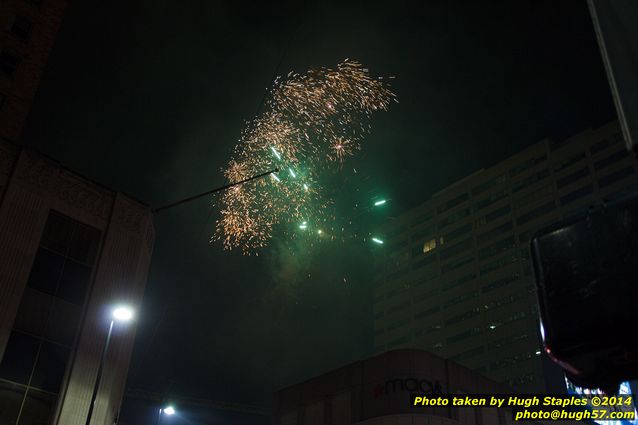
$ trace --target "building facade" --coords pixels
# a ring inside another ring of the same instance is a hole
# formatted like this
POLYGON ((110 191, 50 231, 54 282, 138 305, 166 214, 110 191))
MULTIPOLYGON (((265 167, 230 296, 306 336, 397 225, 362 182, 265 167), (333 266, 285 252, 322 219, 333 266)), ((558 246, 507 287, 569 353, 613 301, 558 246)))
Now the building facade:
POLYGON ((598 129, 587 131, 561 143, 542 141, 487 169, 481 170, 434 194, 430 200, 389 222, 384 229, 385 236, 384 255, 375 289, 374 314, 375 347, 378 353, 398 347, 418 347, 456 361, 497 381, 525 391, 542 392, 547 389, 542 358, 535 289, 529 254, 529 242, 534 232, 543 226, 579 212, 591 205, 638 188, 638 169, 635 159, 627 153, 618 123, 611 123, 598 129))
MULTIPOLYGON (((85 425, 86 418, 110 321, 110 311, 117 302, 140 306, 150 262, 154 233, 150 208, 131 198, 105 188, 65 169, 55 162, 37 153, 0 141, 0 425, 44 424, 85 425)), ((134 324, 115 326, 108 352, 91 424, 113 425, 123 394, 135 332, 134 324)))
POLYGON ((479 394, 510 394, 512 390, 464 367, 422 350, 400 349, 383 353, 372 358, 357 362, 279 391, 275 394, 273 418, 274 425, 350 425, 354 424, 377 425, 503 425, 512 423, 511 411, 505 408, 500 409, 479 407, 427 407, 415 409, 410 405, 410 394, 417 393, 434 396, 442 394, 474 395, 479 394))
POLYGON ((52 48, 66 9, 66 0, 1 0, 0 6, 0 138, 14 142, 18 142, 23 127, 25 123, 34 97, 50 52, 52 48))
MULTIPOLYGON (((129 197, 105 188, 62 167, 58 163, 35 152, 19 148, 20 136, 66 8, 66 0, 3 0, 0 4, 0 157, 0 425, 85 425, 110 320, 110 309, 120 301, 139 307, 146 280, 154 238, 151 212, 147 206, 129 197)), ((113 425, 123 393, 135 331, 133 326, 115 326, 106 358, 91 424, 113 425)))

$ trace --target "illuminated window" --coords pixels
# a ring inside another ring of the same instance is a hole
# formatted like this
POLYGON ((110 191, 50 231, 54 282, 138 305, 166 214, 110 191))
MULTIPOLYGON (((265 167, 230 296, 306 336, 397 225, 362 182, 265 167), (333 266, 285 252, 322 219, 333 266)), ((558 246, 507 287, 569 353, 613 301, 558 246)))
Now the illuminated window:
POLYGON ((427 254, 428 253, 435 249, 437 245, 437 243, 436 239, 433 239, 426 241, 423 246, 423 253, 427 254))

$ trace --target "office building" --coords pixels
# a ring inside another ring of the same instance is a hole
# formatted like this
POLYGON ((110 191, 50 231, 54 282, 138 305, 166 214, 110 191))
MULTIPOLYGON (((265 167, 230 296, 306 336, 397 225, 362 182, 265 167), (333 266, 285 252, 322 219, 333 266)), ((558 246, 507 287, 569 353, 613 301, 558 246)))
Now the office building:
POLYGON ((430 200, 389 222, 384 228, 385 242, 380 277, 375 287, 374 326, 376 351, 381 352, 398 347, 414 347, 424 349, 462 364, 495 380, 523 390, 541 392, 546 390, 534 283, 529 254, 529 242, 534 232, 543 226, 582 211, 592 205, 638 188, 638 171, 635 159, 626 152, 618 124, 614 122, 594 130, 589 130, 562 142, 542 141, 493 166, 470 175, 433 195, 430 200))
MULTIPOLYGON (((0 425, 42 424, 84 425, 110 321, 110 311, 118 302, 140 307, 152 251, 154 235, 150 208, 128 196, 110 190, 79 176, 40 154, 0 141, 0 425)), ((132 323, 114 327, 91 424, 113 424, 122 399, 136 327, 132 323)))
MULTIPOLYGON (((0 93, 0 425, 84 425, 86 420, 110 321, 110 312, 116 302, 140 306, 149 266, 154 237, 151 212, 147 206, 126 195, 111 190, 74 173, 41 154, 19 147, 20 136, 66 7, 65 0, 3 0, 0 4, 0 93)), ((115 422, 122 397, 136 328, 132 323, 127 326, 115 325, 105 363, 91 424, 110 425, 115 422)))
POLYGON ((13 142, 18 142, 44 69, 66 9, 66 0, 3 0, 0 4, 0 38, 0 138, 13 142))
POLYGON ((409 349, 400 349, 387 352, 368 359, 351 364, 298 384, 283 389, 275 393, 273 419, 274 425, 448 425, 480 425, 484 424, 503 425, 512 423, 512 412, 506 408, 462 407, 427 407, 415 409, 410 404, 410 394, 419 393, 426 396, 475 394, 509 394, 512 390, 466 368, 425 351, 409 349))

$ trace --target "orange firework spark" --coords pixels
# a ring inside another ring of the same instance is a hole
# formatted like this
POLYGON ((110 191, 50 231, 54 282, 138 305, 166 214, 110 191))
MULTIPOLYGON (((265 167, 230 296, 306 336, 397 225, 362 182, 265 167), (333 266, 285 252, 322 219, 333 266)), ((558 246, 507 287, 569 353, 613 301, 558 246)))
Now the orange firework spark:
POLYGON ((359 150, 362 147, 356 142, 348 139, 342 138, 337 138, 332 142, 330 146, 330 150, 328 154, 328 159, 332 161, 338 161, 341 163, 349 156, 353 155, 355 151, 359 150))
POLYGON ((371 129, 369 121, 373 112, 387 109, 396 98, 382 79, 373 77, 357 62, 346 60, 333 69, 327 68, 313 69, 304 74, 291 73, 285 78, 276 78, 265 112, 247 124, 224 173, 230 183, 277 168, 281 170, 270 178, 247 183, 235 190, 226 191, 221 198, 221 214, 214 239, 222 240, 226 249, 240 248, 246 253, 267 245, 275 225, 299 223, 299 231, 304 231, 315 223, 324 223, 332 216, 329 210, 333 202, 322 190, 321 181, 326 171, 333 169, 336 163, 341 164, 361 148, 361 142, 371 129))

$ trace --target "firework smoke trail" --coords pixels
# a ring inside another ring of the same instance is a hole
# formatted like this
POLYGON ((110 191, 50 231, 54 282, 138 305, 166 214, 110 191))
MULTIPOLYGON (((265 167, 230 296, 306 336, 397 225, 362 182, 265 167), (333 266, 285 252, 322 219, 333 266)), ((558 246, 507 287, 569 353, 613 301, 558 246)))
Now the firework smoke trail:
POLYGON ((235 187, 225 192, 221 198, 221 217, 217 222, 215 239, 222 240, 226 249, 241 248, 247 255, 256 249, 267 245, 272 236, 275 226, 282 226, 283 232, 293 233, 312 230, 322 235, 321 225, 325 225, 334 218, 331 208, 333 201, 321 188, 322 178, 360 150, 364 136, 371 131, 370 119, 373 112, 386 110, 396 97, 381 78, 374 79, 358 62, 346 60, 333 69, 325 68, 311 70, 304 74, 291 73, 285 78, 277 78, 271 91, 265 112, 247 124, 224 172, 226 178, 232 183, 275 168, 281 171, 266 178, 235 187))

